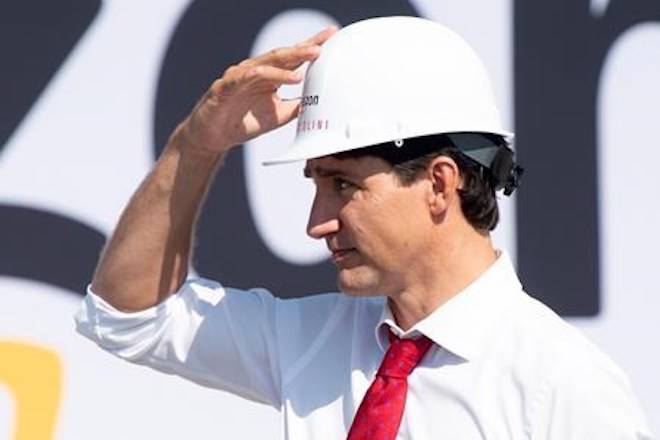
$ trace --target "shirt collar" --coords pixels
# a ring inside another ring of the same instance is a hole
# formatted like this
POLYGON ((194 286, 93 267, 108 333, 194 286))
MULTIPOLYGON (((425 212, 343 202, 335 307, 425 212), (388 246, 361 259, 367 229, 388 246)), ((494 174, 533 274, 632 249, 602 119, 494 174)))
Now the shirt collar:
POLYGON ((396 323, 387 301, 384 302, 381 317, 375 329, 376 339, 381 349, 385 351, 389 344, 387 335, 388 329, 398 336, 403 338, 424 335, 443 348, 468 361, 477 357, 486 347, 488 337, 492 332, 492 326, 497 318, 497 312, 505 308, 509 300, 522 292, 521 286, 509 256, 504 252, 500 252, 497 260, 483 273, 462 291, 443 304, 428 316, 416 324, 405 333, 396 323))

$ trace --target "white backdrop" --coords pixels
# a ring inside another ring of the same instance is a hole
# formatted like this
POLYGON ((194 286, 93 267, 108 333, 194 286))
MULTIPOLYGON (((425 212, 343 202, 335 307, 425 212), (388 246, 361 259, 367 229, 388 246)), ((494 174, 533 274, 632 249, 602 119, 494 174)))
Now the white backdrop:
MULTIPOLYGON (((170 37, 189 0, 162 0, 158 2, 107 0, 93 23, 2 151, 0 158, 0 202, 42 209, 71 217, 109 235, 121 209, 152 163, 152 125, 158 73, 170 37)), ((652 203, 660 186, 660 174, 655 171, 660 159, 660 143, 652 131, 660 119, 660 23, 648 23, 631 28, 611 47, 602 71, 597 105, 601 228, 601 313, 597 318, 573 320, 627 371, 655 432, 660 431, 660 356, 655 339, 660 333, 660 321, 654 315, 660 308, 660 292, 652 278, 659 262, 660 237, 652 228, 660 223, 660 204, 652 203)), ((74 334, 72 318, 81 297, 58 288, 24 279, 0 277, 0 342, 11 341, 48 350, 60 361, 61 396, 54 413, 55 427, 51 438, 66 439, 228 438, 273 438, 279 436, 280 426, 274 410, 116 360, 74 334)), ((273 253, 288 261, 311 262, 325 258, 324 250, 304 237, 307 204, 289 201, 312 199, 299 171, 259 167, 262 156, 292 136, 290 127, 247 146, 246 175, 250 204, 260 234, 273 253), (279 243, 280 236, 294 237, 279 243)), ((511 0, 415 0, 419 13, 456 29, 478 50, 490 71, 507 126, 514 129, 512 27, 511 0)), ((256 38, 253 53, 294 41, 335 19, 318 11, 294 10, 274 17, 256 38)), ((21 395, 0 366, 0 440, 11 439, 19 411, 42 398, 37 395, 21 395)), ((497 245, 515 253, 514 199, 503 203, 503 222, 496 234, 497 245)), ((36 366, 18 365, 21 361, 4 356, 0 364, 37 372, 36 366)), ((41 408, 29 418, 47 424, 49 410, 41 408)), ((602 14, 609 2, 592 1, 592 15, 602 14)))

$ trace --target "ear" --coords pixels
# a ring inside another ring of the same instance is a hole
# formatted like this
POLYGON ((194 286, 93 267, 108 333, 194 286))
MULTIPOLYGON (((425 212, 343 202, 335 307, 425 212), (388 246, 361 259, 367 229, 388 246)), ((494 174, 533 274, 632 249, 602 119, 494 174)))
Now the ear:
POLYGON ((429 201, 432 214, 437 215, 444 215, 451 204, 458 200, 457 190, 462 186, 462 181, 459 168, 455 161, 451 157, 441 155, 433 159, 429 164, 427 168, 428 177, 432 185, 432 193, 429 201))

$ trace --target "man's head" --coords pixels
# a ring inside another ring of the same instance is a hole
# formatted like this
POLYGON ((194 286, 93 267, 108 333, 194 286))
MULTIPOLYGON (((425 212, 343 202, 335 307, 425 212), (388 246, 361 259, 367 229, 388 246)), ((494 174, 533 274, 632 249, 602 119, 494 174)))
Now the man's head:
POLYGON ((282 155, 268 162, 272 164, 307 160, 306 174, 314 179, 317 189, 308 227, 309 236, 326 240, 338 269, 339 285, 344 292, 355 294, 395 294, 414 286, 437 290, 439 282, 446 284, 462 267, 473 266, 476 254, 493 256, 488 233, 499 221, 494 191, 503 188, 508 195, 515 187, 520 170, 513 161, 513 153, 507 146, 512 134, 503 129, 485 68, 474 51, 459 35, 433 21, 411 17, 382 17, 354 23, 340 30, 325 43, 319 56, 307 69, 295 143, 282 155), (448 277, 438 276, 444 266, 448 277))
POLYGON ((341 290, 350 294, 366 295, 396 292, 412 284, 419 284, 437 268, 438 259, 467 236, 487 236, 497 223, 498 213, 494 188, 496 184, 489 170, 463 154, 444 135, 407 140, 402 148, 390 143, 340 153, 308 161, 304 174, 313 178, 316 186, 316 194, 308 225, 309 236, 326 241, 338 270, 338 280, 341 290))

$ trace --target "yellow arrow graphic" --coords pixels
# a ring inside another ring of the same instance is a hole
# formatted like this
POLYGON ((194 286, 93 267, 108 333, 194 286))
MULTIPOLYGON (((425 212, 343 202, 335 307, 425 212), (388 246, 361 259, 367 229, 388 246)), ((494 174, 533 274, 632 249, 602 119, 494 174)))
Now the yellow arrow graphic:
POLYGON ((55 352, 39 346, 20 342, 6 341, 0 341, 0 383, 5 384, 13 395, 16 403, 16 423, 14 427, 14 440, 53 440, 54 433, 61 393, 62 383, 62 367, 59 357, 55 352))

